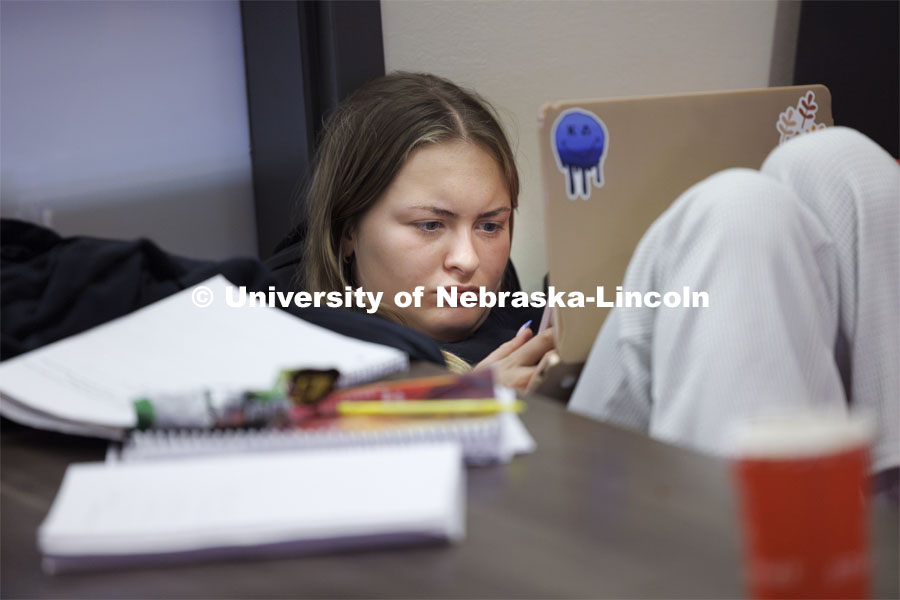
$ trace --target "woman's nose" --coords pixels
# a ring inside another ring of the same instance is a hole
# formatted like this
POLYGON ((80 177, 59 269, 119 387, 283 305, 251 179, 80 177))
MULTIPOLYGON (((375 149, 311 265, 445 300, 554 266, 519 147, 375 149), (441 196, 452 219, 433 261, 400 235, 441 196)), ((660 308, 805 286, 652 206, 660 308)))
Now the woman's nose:
POLYGON ((478 267, 480 260, 471 235, 470 233, 461 233, 452 239, 451 244, 446 255, 445 262, 445 266, 448 270, 455 271, 464 277, 468 277, 472 275, 478 267))

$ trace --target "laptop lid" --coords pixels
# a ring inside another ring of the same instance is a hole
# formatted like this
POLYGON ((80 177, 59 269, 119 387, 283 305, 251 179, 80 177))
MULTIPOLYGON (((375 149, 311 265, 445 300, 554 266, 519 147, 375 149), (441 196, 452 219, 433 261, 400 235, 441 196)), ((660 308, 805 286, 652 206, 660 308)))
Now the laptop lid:
MULTIPOLYGON (((540 118, 540 145, 550 285, 565 292, 580 291, 587 297, 597 297, 597 286, 604 286, 604 299, 612 301, 639 240, 653 221, 685 190, 715 172, 732 167, 759 168, 772 148, 792 137, 833 124, 830 92, 822 84, 741 91, 558 102, 542 106, 540 118)), ((583 308, 554 308, 557 350, 563 363, 583 364, 609 309, 588 304, 583 308)))

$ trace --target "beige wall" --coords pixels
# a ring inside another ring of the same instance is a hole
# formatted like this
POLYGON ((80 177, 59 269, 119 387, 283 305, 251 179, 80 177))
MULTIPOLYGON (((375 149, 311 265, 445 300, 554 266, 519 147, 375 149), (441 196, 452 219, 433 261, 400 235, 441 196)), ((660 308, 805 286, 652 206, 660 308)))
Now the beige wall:
POLYGON ((542 223, 536 119, 540 105, 552 100, 762 87, 790 84, 800 3, 751 0, 700 2, 692 1, 589 1, 381 0, 386 68, 434 72, 480 92, 498 108, 516 153, 523 183, 512 255, 525 289, 538 289, 546 269, 542 223))

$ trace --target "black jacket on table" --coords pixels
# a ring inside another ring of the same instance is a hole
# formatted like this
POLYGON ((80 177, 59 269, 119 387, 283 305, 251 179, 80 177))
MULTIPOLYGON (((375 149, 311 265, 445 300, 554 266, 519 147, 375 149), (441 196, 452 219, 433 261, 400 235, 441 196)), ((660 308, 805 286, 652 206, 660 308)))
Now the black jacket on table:
MULTIPOLYGON (((194 260, 167 253, 148 240, 118 241, 88 237, 63 238, 51 230, 21 221, 3 219, 0 225, 0 334, 0 359, 5 360, 124 315, 218 274, 225 276, 232 284, 247 287, 248 291, 267 291, 270 285, 280 286, 285 274, 254 258, 237 258, 221 261, 194 260)), ((381 318, 345 309, 321 308, 302 308, 291 306, 285 310, 312 323, 349 336, 394 347, 406 352, 412 359, 444 364, 439 346, 425 335, 381 318)))

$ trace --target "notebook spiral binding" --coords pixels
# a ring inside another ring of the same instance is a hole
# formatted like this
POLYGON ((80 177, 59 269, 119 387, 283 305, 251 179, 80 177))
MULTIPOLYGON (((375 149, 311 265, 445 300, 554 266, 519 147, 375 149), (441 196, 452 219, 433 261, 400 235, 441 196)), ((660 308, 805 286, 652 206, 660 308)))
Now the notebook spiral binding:
POLYGON ((502 427, 501 420, 494 416, 485 418, 459 419, 379 430, 259 430, 235 429, 201 430, 196 429, 135 431, 123 442, 116 458, 124 462, 220 454, 288 450, 311 450, 332 448, 414 444, 424 442, 456 441, 460 443, 466 463, 472 465, 487 464, 503 460, 502 427))

